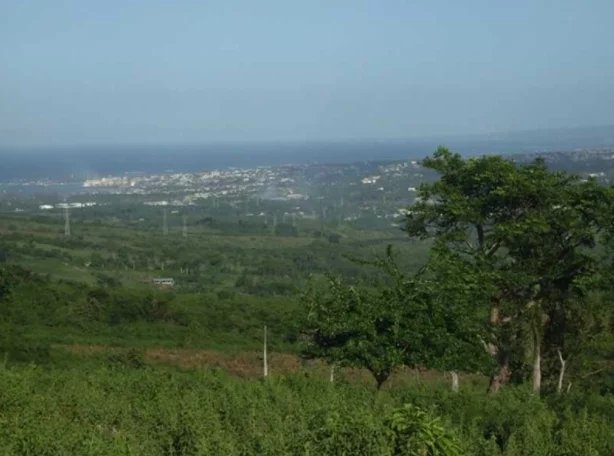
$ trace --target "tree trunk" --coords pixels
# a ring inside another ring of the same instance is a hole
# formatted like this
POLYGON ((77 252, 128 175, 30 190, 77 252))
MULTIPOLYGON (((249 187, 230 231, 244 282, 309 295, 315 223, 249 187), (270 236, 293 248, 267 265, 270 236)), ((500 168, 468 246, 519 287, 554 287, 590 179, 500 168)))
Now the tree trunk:
POLYGON ((566 361, 562 356, 561 351, 557 348, 557 353, 561 364, 561 368, 559 374, 557 389, 557 393, 559 394, 562 392, 564 376, 565 374, 566 365, 566 361))
MULTIPOLYGON (((487 351, 492 357, 496 359, 498 366, 496 370, 491 377, 489 387, 488 389, 489 393, 496 393, 505 385, 510 381, 511 373, 509 354, 501 347, 490 341, 485 347, 487 351)), ((499 301, 495 301, 491 307, 490 318, 490 324, 494 327, 501 326, 501 321, 499 301)))
POLYGON ((389 378, 391 372, 387 371, 377 371, 372 373, 377 383, 377 390, 380 390, 385 381, 389 378))
POLYGON ((454 370, 450 372, 451 376, 452 383, 451 385, 452 391, 456 393, 457 392, 459 391, 459 376, 457 372, 457 371, 454 370))
MULTIPOLYGON (((532 388, 534 394, 540 395, 542 374, 541 367, 541 343, 540 330, 543 323, 543 318, 541 314, 537 313, 537 321, 534 321, 532 326, 534 355, 532 373, 532 388)), ((531 307, 536 305, 536 301, 532 301, 528 304, 531 307)), ((536 306, 536 312, 538 310, 536 306)))
POLYGON ((508 383, 511 376, 511 370, 509 364, 509 356, 505 355, 499 357, 499 365, 497 370, 491 378, 489 388, 489 393, 497 393, 502 387, 508 383))
POLYGON ((532 389, 534 393, 539 395, 541 388, 541 361, 540 342, 536 339, 533 368, 532 375, 532 389))
POLYGON ((334 372, 335 368, 334 364, 330 366, 330 378, 329 376, 330 383, 334 383, 334 372))
POLYGON ((499 310, 499 306, 498 304, 494 304, 491 308, 490 317, 490 321, 491 325, 497 325, 500 323, 499 310))

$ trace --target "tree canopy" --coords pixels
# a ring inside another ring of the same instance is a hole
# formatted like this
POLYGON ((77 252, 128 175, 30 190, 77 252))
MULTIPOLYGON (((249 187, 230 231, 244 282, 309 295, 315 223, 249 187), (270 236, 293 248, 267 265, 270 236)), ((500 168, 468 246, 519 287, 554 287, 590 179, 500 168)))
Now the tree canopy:
POLYGON ((612 228, 613 190, 592 180, 549 170, 542 159, 528 164, 518 164, 495 155, 466 159, 441 147, 432 156, 424 160, 423 165, 440 173, 440 180, 420 186, 418 202, 408 210, 405 228, 410 236, 435 239, 435 248, 448 252, 473 264, 480 273, 483 283, 491 284, 489 350, 498 363, 498 370, 493 376, 491 386, 494 391, 508 381, 512 373, 513 358, 528 352, 532 353, 534 389, 539 392, 541 376, 541 360, 544 349, 566 351, 565 334, 583 311, 584 299, 590 289, 607 273, 600 260, 598 247, 603 238, 612 228))
POLYGON ((485 297, 483 285, 470 279, 468 271, 472 266, 466 262, 452 261, 445 256, 445 252, 435 253, 431 262, 416 275, 408 275, 399 270, 390 247, 384 257, 364 265, 385 270, 389 280, 387 285, 374 289, 345 283, 339 278, 329 277, 325 285, 312 288, 305 296, 308 313, 304 330, 307 340, 305 352, 308 356, 322 358, 333 364, 365 368, 371 372, 380 388, 397 366, 438 368, 448 370, 483 370, 488 362, 479 344, 484 328, 480 320, 474 317, 479 309, 476 304, 485 297), (455 277, 464 272, 466 279, 462 284, 455 277))

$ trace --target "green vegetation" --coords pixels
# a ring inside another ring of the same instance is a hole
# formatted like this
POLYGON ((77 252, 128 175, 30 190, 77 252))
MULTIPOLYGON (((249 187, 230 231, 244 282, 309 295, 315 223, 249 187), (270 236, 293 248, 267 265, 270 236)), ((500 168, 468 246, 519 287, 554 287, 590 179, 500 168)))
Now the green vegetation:
POLYGON ((417 201, 408 212, 406 229, 410 236, 434 239, 430 260, 419 273, 408 277, 395 263, 389 251, 387 257, 375 264, 387 272, 391 280, 373 292, 331 278, 325 290, 312 293, 307 298, 309 313, 307 320, 308 354, 322 357, 335 364, 367 368, 380 386, 398 365, 432 367, 457 370, 482 372, 490 366, 478 352, 490 354, 493 366, 489 390, 496 393, 511 380, 521 383, 530 371, 533 392, 540 394, 544 376, 547 387, 561 394, 568 369, 602 369, 610 353, 602 353, 600 359, 594 357, 597 340, 612 342, 611 326, 614 314, 611 302, 612 267, 613 252, 610 245, 614 232, 614 189, 564 173, 549 171, 542 160, 520 166, 496 156, 466 160, 442 147, 423 165, 437 171, 442 179, 421 185, 417 201))
POLYGON ((547 169, 542 160, 518 165, 498 157, 464 159, 442 148, 423 162, 428 173, 439 173, 439 180, 422 184, 405 218, 406 233, 382 219, 302 218, 266 224, 266 220, 243 220, 242 212, 218 205, 190 207, 187 230, 160 230, 161 210, 118 195, 100 195, 105 204, 74 211, 70 236, 66 236, 61 212, 5 214, 0 221, 0 454, 212 454, 605 455, 614 453, 614 292, 614 213, 612 187, 547 169), (271 376, 260 380, 263 326, 268 327, 271 376), (174 287, 154 287, 154 277, 174 278, 174 287))
POLYGON ((530 359, 533 392, 540 393, 544 372, 552 387, 557 355, 561 361, 558 390, 562 389, 566 357, 571 354, 578 357, 605 328, 612 316, 612 302, 603 296, 595 296, 594 292, 611 293, 612 251, 606 248, 614 232, 614 189, 562 172, 549 171, 541 159, 527 165, 516 165, 497 156, 466 160, 441 148, 423 164, 441 174, 439 181, 421 186, 419 202, 414 205, 407 219, 407 230, 411 236, 435 237, 435 249, 458 262, 469 264, 470 270, 457 278, 463 281, 476 276, 488 292, 477 305, 490 312, 488 331, 481 336, 498 367, 491 377, 491 391, 498 391, 524 365, 527 354, 530 359), (543 372, 543 361, 551 368, 543 372))
POLYGON ((265 382, 236 380, 219 371, 178 371, 170 368, 119 364, 106 365, 82 361, 79 367, 44 369, 30 366, 0 369, 0 452, 7 454, 65 455, 130 454, 154 455, 243 454, 274 455, 312 454, 316 455, 507 455, 609 455, 614 449, 611 432, 614 421, 612 396, 570 394, 557 401, 540 400, 525 389, 510 389, 493 398, 471 388, 454 394, 441 387, 416 384, 397 389, 374 392, 371 388, 343 382, 334 384, 301 375, 272 378, 265 382))
POLYGON ((375 276, 350 259, 354 257, 368 258, 392 243, 409 258, 405 265, 408 269, 418 269, 427 253, 427 246, 409 244, 399 231, 391 228, 386 231, 361 231, 347 226, 336 229, 341 238, 332 243, 317 230, 299 224, 299 236, 223 233, 206 227, 192 226, 186 239, 176 232, 165 236, 157 230, 140 230, 106 220, 98 223, 73 221, 71 237, 64 236, 61 216, 36 217, 27 215, 11 215, 0 218, 0 251, 8 269, 23 268, 23 280, 11 281, 12 296, 6 303, 21 315, 10 324, 23 328, 42 343, 94 343, 111 345, 216 347, 225 350, 251 350, 260 348, 262 326, 267 325, 271 332, 272 350, 295 351, 300 308, 297 297, 312 276, 321 276, 333 270, 345 276, 375 284, 384 279, 383 275, 375 276), (150 281, 155 277, 173 277, 176 284, 172 289, 158 289, 150 281))
POLYGON ((330 277, 327 284, 309 290, 304 299, 308 313, 302 330, 308 341, 303 351, 307 356, 325 358, 330 364, 363 368, 371 372, 379 389, 398 366, 430 368, 455 371, 483 371, 488 365, 487 355, 480 342, 480 336, 484 333, 483 316, 476 304, 485 298, 488 290, 464 263, 451 261, 439 252, 432 256, 430 262, 417 274, 409 276, 400 270, 389 246, 386 256, 365 266, 385 271, 390 284, 376 289, 345 284, 341 279, 330 277))

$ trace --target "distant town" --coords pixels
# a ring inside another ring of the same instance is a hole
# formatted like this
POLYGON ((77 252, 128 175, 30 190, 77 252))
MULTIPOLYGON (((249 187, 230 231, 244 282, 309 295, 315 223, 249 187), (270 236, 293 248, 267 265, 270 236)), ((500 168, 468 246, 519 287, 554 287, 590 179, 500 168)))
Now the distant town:
MULTIPOLYGON (((171 207, 170 214, 186 213, 181 208, 199 208, 208 214, 223 218, 252 219, 271 225, 286 222, 293 224, 302 219, 354 222, 360 220, 382 226, 395 227, 394 219, 399 218, 413 201, 420 183, 436 178, 432 172, 424 169, 418 160, 391 161, 367 161, 344 164, 309 164, 220 169, 185 173, 128 174, 90 178, 80 182, 23 181, 0 185, 0 209, 9 212, 43 212, 116 206, 119 198, 142 207, 171 207)), ((614 149, 599 149, 548 153, 542 155, 550 167, 580 174, 584 178, 594 178, 605 183, 614 182, 614 149)), ((531 161, 541 154, 510 155, 514 161, 531 161)))

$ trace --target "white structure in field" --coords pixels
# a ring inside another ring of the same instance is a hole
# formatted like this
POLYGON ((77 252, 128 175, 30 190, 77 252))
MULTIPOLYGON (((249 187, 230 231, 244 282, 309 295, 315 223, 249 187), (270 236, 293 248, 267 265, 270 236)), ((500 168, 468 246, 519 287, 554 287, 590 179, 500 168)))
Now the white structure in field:
POLYGON ((175 283, 174 279, 172 278, 152 278, 152 283, 157 286, 164 287, 174 287, 175 283))

